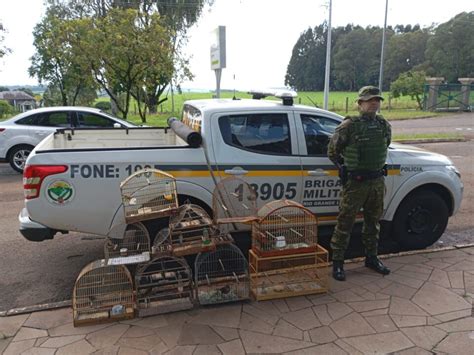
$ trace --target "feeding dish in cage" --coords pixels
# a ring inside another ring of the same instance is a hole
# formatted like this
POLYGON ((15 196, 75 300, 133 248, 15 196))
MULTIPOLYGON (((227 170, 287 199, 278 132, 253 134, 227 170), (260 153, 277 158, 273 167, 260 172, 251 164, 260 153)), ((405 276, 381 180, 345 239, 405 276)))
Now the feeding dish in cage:
POLYGON ((126 230, 122 239, 115 239, 107 238, 104 249, 105 258, 108 265, 133 264, 144 262, 150 260, 150 239, 149 234, 145 226, 142 223, 138 222, 133 224, 128 225, 126 230))
POLYGON ((321 293, 328 292, 328 251, 319 245, 317 245, 316 253, 301 253, 278 256, 266 257, 260 257, 252 250, 249 251, 249 264, 251 283, 251 290, 252 294, 256 300, 265 300, 321 293))
POLYGON ((310 252, 315 252, 317 248, 317 218, 312 212, 300 204, 289 200, 276 200, 268 203, 260 208, 258 212, 259 220, 252 224, 252 249, 258 256, 272 256, 310 252))
POLYGON ((193 299, 192 274, 190 268, 184 259, 171 256, 159 256, 146 263, 139 266, 136 271, 135 281, 137 300, 137 305, 139 316, 146 316, 188 309, 192 308, 194 304, 193 299))
POLYGON ((173 176, 157 169, 151 169, 147 168, 136 172, 123 181, 120 186, 126 223, 129 224, 140 221, 172 215, 178 206, 176 187, 176 182, 173 176))
POLYGON ((214 222, 222 229, 224 224, 227 231, 234 230, 249 230, 251 222, 257 219, 256 193, 247 182, 239 178, 233 177, 229 177, 221 180, 216 186, 213 192, 213 206, 214 222))
POLYGON ((116 320, 129 319, 134 317, 134 308, 135 302, 134 298, 133 281, 129 272, 125 266, 121 265, 107 265, 105 260, 99 260, 89 264, 82 269, 75 283, 74 287, 72 300, 73 312, 73 322, 75 326, 106 322, 116 320))
POLYGON ((171 255, 172 253, 171 241, 170 236, 170 229, 168 228, 162 228, 161 231, 160 229, 154 239, 152 247, 151 252, 153 256, 166 255, 171 255))
POLYGON ((195 254, 204 251, 214 250, 216 246, 215 236, 217 235, 217 231, 213 224, 211 219, 206 211, 200 206, 193 204, 185 204, 180 206, 177 212, 170 219, 170 240, 172 251, 175 256, 181 256, 195 254))
POLYGON ((198 302, 202 305, 221 303, 244 300, 249 298, 249 285, 248 264, 246 258, 238 248, 233 244, 218 246, 215 251, 201 253, 196 257, 195 264, 195 282, 198 302))

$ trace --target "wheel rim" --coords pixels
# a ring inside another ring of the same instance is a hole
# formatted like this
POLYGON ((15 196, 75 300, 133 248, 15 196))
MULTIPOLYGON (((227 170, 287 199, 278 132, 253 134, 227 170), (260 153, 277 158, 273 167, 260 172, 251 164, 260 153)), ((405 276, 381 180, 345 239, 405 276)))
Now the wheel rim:
POLYGON ((23 170, 25 166, 26 161, 30 153, 30 150, 26 149, 24 149, 17 151, 13 156, 13 162, 15 166, 19 169, 23 170))
POLYGON ((422 234, 430 230, 430 226, 432 225, 432 215, 429 210, 421 206, 417 206, 411 210, 408 214, 408 224, 409 232, 418 234, 422 234))

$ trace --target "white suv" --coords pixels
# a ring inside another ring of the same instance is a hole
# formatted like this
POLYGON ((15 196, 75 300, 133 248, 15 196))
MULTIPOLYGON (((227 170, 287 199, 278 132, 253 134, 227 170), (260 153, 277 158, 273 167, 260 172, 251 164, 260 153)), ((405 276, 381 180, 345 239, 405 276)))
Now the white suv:
POLYGON ((43 140, 46 136, 60 128, 119 128, 136 127, 135 124, 125 121, 110 115, 98 109, 83 107, 67 107, 52 107, 36 109, 20 114, 10 119, 0 122, 0 162, 9 162, 12 168, 20 173, 23 172, 24 167, 27 157, 36 145, 43 140))

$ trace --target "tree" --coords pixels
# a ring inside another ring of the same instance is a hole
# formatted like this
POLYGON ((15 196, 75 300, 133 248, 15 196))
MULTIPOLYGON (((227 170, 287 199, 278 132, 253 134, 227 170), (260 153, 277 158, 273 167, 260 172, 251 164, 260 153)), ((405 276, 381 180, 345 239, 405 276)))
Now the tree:
POLYGON ((0 92, 10 91, 9 88, 4 86, 0 86, 0 92))
POLYGON ((2 118, 6 115, 11 113, 15 110, 14 109, 8 102, 4 100, 0 100, 0 118, 2 118))
POLYGON ((460 77, 470 77, 474 76, 474 11, 469 12, 464 12, 457 15, 452 19, 445 23, 439 25, 435 30, 433 35, 429 40, 427 44, 426 55, 432 69, 432 74, 445 77, 448 82, 455 82, 460 77))
POLYGON ((52 6, 47 9, 46 14, 42 21, 36 25, 34 32, 34 44, 36 51, 31 59, 32 63, 29 69, 30 76, 36 76, 40 82, 46 82, 51 92, 51 103, 65 105, 75 105, 80 101, 86 104, 90 104, 95 98, 90 99, 90 92, 95 90, 96 86, 88 66, 87 57, 81 52, 77 46, 73 46, 71 42, 71 38, 76 35, 76 30, 71 20, 68 19, 70 15, 67 9, 60 6, 52 6), (56 99, 60 97, 59 101, 56 99))
POLYGON ((169 36, 171 56, 173 67, 171 76, 153 71, 147 76, 147 82, 142 90, 136 90, 135 95, 140 97, 144 106, 149 108, 150 112, 156 112, 157 106, 166 99, 160 99, 167 86, 174 81, 178 86, 181 81, 193 78, 188 66, 189 60, 182 55, 182 49, 187 41, 187 32, 192 25, 197 22, 203 10, 204 6, 213 4, 214 0, 129 0, 125 1, 121 0, 47 0, 50 6, 61 4, 67 6, 73 18, 105 18, 112 10, 136 10, 140 15, 138 19, 141 27, 145 28, 151 24, 153 27, 152 14, 159 14, 162 20, 161 25, 165 27, 169 36))
POLYGON ((409 95, 412 99, 416 99, 419 109, 422 109, 422 96, 423 96, 426 73, 423 71, 410 71, 403 73, 392 83, 390 88, 392 95, 396 98, 402 96, 409 95))
POLYGON ((326 49, 325 38, 327 31, 324 24, 314 28, 310 28, 301 34, 294 47, 290 61, 287 68, 287 72, 285 78, 285 84, 297 90, 304 91, 310 91, 321 90, 324 85, 325 55, 326 49))
POLYGON ((5 33, 6 32, 4 28, 2 23, 0 21, 0 58, 1 58, 5 55, 10 52, 10 49, 6 47, 2 46, 2 42, 4 41, 4 37, 3 33, 5 33))
MULTIPOLYGON (((415 67, 421 65, 425 62, 425 52, 427 43, 430 36, 430 29, 410 31, 406 31, 393 35, 388 42, 387 49, 387 54, 385 64, 384 83, 384 87, 388 86, 387 84, 395 80, 400 74, 411 70, 415 67)), ((399 25, 395 28, 399 26, 403 27, 403 25, 399 25)))
MULTIPOLYGON (((144 102, 143 94, 150 81, 167 79, 171 78, 173 70, 169 38, 168 34, 161 24, 159 14, 151 14, 148 26, 143 26, 139 19, 140 14, 137 10, 110 9, 104 18, 92 18, 76 19, 71 22, 76 30, 71 43, 87 57, 89 66, 97 83, 107 92, 113 104, 125 120, 128 116, 131 96, 135 96, 139 102, 144 102)), ((146 121, 144 113, 141 120, 146 121)))

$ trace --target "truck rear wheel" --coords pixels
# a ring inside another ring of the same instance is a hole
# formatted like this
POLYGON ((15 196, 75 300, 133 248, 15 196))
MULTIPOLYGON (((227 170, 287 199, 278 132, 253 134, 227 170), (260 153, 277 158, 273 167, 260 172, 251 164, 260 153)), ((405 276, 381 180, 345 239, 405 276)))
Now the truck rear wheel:
POLYGON ((393 221, 392 230, 393 238, 398 241, 401 248, 405 250, 420 249, 426 248, 436 242, 441 236, 445 230, 448 222, 449 211, 445 201, 440 196, 434 192, 425 190, 412 193, 405 198, 398 208, 393 221))

